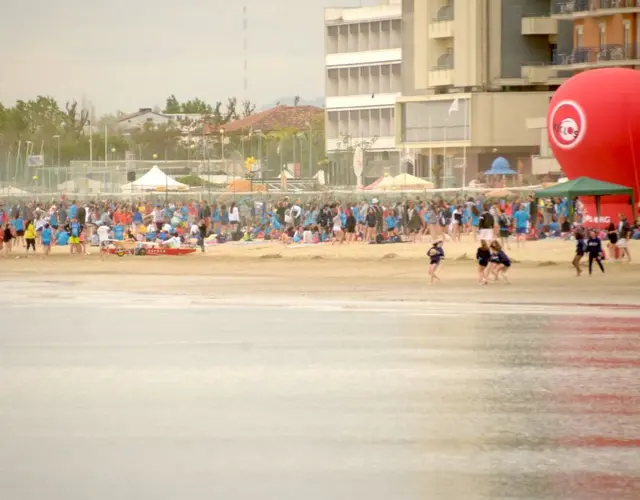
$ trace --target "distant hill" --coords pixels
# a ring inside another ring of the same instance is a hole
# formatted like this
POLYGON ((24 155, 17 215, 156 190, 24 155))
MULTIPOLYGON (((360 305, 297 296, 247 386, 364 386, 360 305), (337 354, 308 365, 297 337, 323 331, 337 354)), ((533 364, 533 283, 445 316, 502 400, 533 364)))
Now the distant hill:
MULTIPOLYGON (((259 111, 272 108, 276 106, 277 104, 290 106, 294 105, 295 95, 290 97, 284 97, 277 99, 272 102, 265 105, 260 108, 259 111)), ((303 106, 314 106, 324 108, 325 104, 325 97, 319 97, 312 99, 306 99, 301 97, 298 105, 303 106)))

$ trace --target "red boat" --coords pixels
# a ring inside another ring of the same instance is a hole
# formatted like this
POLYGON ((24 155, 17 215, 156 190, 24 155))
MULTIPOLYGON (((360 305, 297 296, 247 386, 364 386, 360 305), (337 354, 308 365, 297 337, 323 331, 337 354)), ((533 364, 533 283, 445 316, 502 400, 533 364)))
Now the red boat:
POLYGON ((133 247, 125 245, 124 242, 111 240, 104 242, 100 252, 106 254, 115 255, 122 257, 126 255, 145 256, 163 255, 172 256, 179 256, 191 254, 196 252, 196 249, 187 247, 174 248, 159 246, 149 243, 138 243, 133 247))

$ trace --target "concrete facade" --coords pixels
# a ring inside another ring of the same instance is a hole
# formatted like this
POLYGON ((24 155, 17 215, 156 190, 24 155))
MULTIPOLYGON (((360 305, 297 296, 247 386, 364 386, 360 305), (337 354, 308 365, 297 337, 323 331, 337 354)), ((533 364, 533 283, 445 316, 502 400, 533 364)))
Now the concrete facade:
MULTIPOLYGON (((401 91, 402 31, 401 0, 384 0, 377 6, 346 8, 329 8, 325 10, 325 55, 326 97, 325 120, 326 148, 330 161, 341 165, 333 165, 335 171, 349 170, 349 162, 354 149, 359 146, 365 150, 365 178, 377 177, 385 172, 395 173, 399 168, 400 156, 396 148, 395 127, 395 102, 401 91)), ((348 174, 335 182, 348 182, 353 180, 348 174)))
POLYGON ((443 186, 459 186, 472 180, 489 168, 495 156, 504 156, 523 178, 532 175, 532 157, 540 153, 540 131, 527 127, 527 120, 545 114, 552 93, 568 75, 553 68, 554 55, 560 50, 571 51, 573 42, 572 22, 552 17, 552 0, 403 0, 403 33, 402 96, 396 103, 396 135, 398 147, 416 150, 416 173, 429 178, 435 170, 443 186))

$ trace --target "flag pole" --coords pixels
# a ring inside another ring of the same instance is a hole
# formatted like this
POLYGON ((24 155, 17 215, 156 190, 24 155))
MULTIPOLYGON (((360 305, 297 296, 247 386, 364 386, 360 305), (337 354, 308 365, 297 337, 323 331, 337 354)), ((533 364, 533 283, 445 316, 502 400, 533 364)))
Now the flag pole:
POLYGON ((464 128, 463 137, 464 141, 463 146, 463 160, 462 183, 462 189, 463 195, 466 185, 467 161, 467 140, 468 120, 468 116, 470 101, 468 98, 465 103, 464 118, 464 128))
POLYGON ((444 180, 446 171, 447 161, 447 136, 448 120, 448 116, 445 120, 445 125, 443 135, 444 144, 443 149, 443 164, 441 173, 441 177, 443 182, 441 187, 444 187, 444 180))
POLYGON ((433 183, 433 155, 432 132, 432 127, 431 116, 430 114, 428 118, 429 134, 429 181, 433 183))

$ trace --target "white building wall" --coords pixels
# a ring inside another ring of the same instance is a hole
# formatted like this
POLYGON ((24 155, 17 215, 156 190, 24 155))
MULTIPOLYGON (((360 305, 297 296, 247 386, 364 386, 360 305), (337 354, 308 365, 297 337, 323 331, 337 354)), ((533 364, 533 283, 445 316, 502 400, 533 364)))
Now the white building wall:
POLYGON ((326 76, 326 145, 329 152, 354 147, 359 143, 366 143, 369 150, 376 151, 395 150, 395 100, 400 94, 402 81, 401 77, 402 43, 401 0, 388 0, 381 5, 357 8, 331 8, 325 10, 326 40, 325 72, 326 76))

